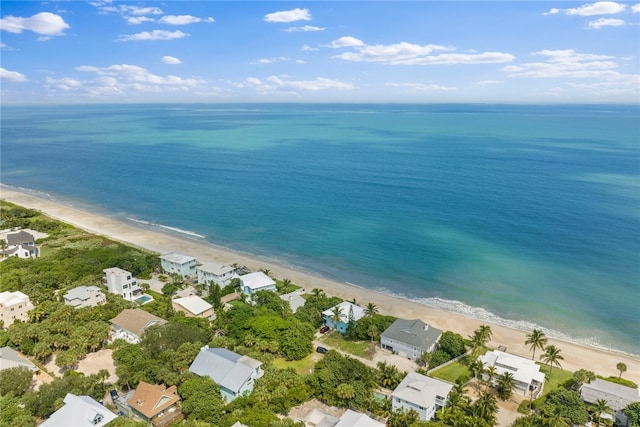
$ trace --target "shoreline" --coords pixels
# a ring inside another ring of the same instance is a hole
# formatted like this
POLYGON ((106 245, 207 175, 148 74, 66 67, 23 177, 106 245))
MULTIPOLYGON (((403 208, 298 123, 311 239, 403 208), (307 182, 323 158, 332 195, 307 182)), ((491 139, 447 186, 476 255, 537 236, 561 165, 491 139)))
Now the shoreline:
MULTIPOLYGON (((39 194, 32 190, 12 187, 0 184, 0 198, 19 205, 37 210, 49 216, 90 232, 155 252, 164 253, 175 251, 183 252, 196 257, 199 262, 212 261, 228 264, 235 263, 246 266, 252 270, 267 268, 278 278, 286 278, 306 289, 321 288, 328 294, 348 300, 355 298, 361 305, 372 301, 379 309, 380 313, 407 319, 418 318, 442 330, 450 330, 468 337, 480 324, 489 324, 494 334, 489 346, 505 345, 508 352, 530 358, 532 354, 524 343, 527 332, 489 321, 477 319, 395 295, 317 276, 268 260, 220 246, 185 235, 177 236, 181 231, 172 231, 176 234, 151 229, 161 224, 135 224, 135 220, 126 221, 74 207, 54 199, 46 193, 39 194)), ((632 355, 616 350, 610 350, 558 338, 549 338, 549 343, 561 348, 563 357, 562 368, 571 371, 583 368, 604 376, 619 376, 615 365, 620 361, 628 365, 624 377, 640 384, 640 356, 632 355)))

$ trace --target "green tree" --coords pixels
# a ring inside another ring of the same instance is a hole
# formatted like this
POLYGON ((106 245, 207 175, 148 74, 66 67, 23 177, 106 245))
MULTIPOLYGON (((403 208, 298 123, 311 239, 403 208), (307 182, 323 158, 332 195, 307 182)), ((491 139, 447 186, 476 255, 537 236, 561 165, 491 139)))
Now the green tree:
POLYGON ((0 370, 0 395, 12 393, 18 396, 22 396, 31 386, 33 378, 33 372, 24 366, 21 366, 0 370))
POLYGON ((574 372, 573 375, 573 389, 579 390, 584 383, 589 383, 597 378, 594 372, 585 369, 581 369, 574 372))
POLYGON ((619 378, 621 378, 622 373, 626 372, 627 370, 627 366, 625 363, 621 362, 619 362, 618 364, 617 362, 616 368, 619 372, 619 378))
POLYGON ((533 353, 532 360, 535 359, 535 355, 536 349, 544 350, 545 347, 548 341, 545 335, 541 330, 537 329, 533 329, 531 333, 526 335, 525 345, 530 345, 530 349, 533 353))
POLYGON ((593 406, 594 412, 594 417, 597 424, 598 425, 600 425, 601 415, 607 413, 605 414, 611 413, 612 410, 608 403, 605 399, 599 399, 594 402, 593 406))
POLYGON ((187 416, 189 420, 199 420, 210 424, 217 425, 220 420, 220 416, 223 411, 224 403, 221 395, 219 386, 208 376, 195 376, 186 380, 183 384, 178 387, 178 392, 182 398, 181 405, 183 411, 187 416))
POLYGON ((36 427, 36 418, 32 415, 28 409, 24 408, 18 397, 13 394, 0 394, 0 426, 23 427, 36 427))
POLYGON ((344 403, 342 404, 345 406, 350 406, 350 402, 355 398, 356 394, 355 389, 352 384, 344 383, 338 385, 336 389, 336 393, 337 397, 341 399, 344 403))
POLYGON ((559 388, 548 393, 541 408, 541 413, 546 417, 550 417, 558 409, 563 418, 570 420, 571 423, 576 424, 584 424, 587 422, 589 415, 585 405, 577 391, 559 388))
POLYGON ((561 354, 561 350, 553 345, 549 345, 549 346, 545 348, 545 353, 540 356, 540 358, 545 364, 549 365, 550 369, 550 376, 552 369, 553 365, 558 366, 556 367, 561 368, 560 361, 565 359, 561 354))
POLYGON ((364 310, 365 316, 370 317, 378 313, 378 309, 375 303, 369 302, 364 310))
POLYGON ((498 377, 497 388, 497 392, 499 397, 504 401, 508 400, 511 396, 514 388, 515 388, 514 375, 509 372, 506 372, 498 377))
POLYGON ((222 291, 220 285, 210 280, 209 285, 208 295, 207 299, 209 303, 213 305, 214 309, 218 309, 221 305, 222 291))
POLYGON ((419 416, 417 412, 410 410, 409 411, 402 409, 396 410, 391 413, 387 421, 387 427, 410 427, 419 420, 419 416))
POLYGON ((624 410, 624 414, 628 417, 629 427, 640 427, 640 402, 636 402, 628 405, 624 410))
POLYGON ((473 404, 471 410, 472 414, 483 419, 491 426, 495 425, 496 421, 496 415, 498 411, 497 401, 494 395, 490 392, 484 391, 480 396, 473 404))
POLYGON ((342 322, 342 314, 341 310, 339 306, 335 306, 331 311, 331 319, 334 323, 336 325, 342 322))
POLYGON ((475 330, 473 335, 469 337, 469 344, 471 349, 472 359, 476 358, 480 349, 486 346, 491 339, 492 333, 490 326, 486 325, 482 325, 477 329, 475 330))
POLYGON ((373 325, 370 325, 367 331, 367 333, 370 338, 372 343, 373 343, 374 340, 380 333, 378 329, 375 324, 371 324, 373 325))

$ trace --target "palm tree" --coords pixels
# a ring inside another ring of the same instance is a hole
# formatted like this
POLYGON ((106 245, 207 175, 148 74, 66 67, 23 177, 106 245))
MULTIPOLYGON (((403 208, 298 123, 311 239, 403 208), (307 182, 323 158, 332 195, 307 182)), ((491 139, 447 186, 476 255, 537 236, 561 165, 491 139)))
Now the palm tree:
POLYGON ((355 399, 355 390, 352 384, 344 383, 340 384, 336 387, 336 395, 341 399, 345 400, 350 403, 350 402, 354 397, 355 399))
POLYGON ((621 362, 618 362, 616 366, 617 370, 620 372, 619 377, 620 379, 622 374, 623 373, 627 371, 627 367, 625 363, 621 362))
POLYGON ((373 303, 369 302, 366 307, 364 311, 366 317, 371 317, 375 314, 379 313, 378 312, 377 306, 373 303))
POLYGON ((490 326, 486 325, 481 325, 477 330, 479 334, 481 337, 483 346, 487 345, 491 339, 492 335, 492 331, 490 326))
POLYGON ((477 378, 482 372, 484 368, 483 363, 478 359, 477 359, 469 365, 469 369, 471 372, 474 378, 477 378))
POLYGON ((488 377, 488 379, 487 381, 490 386, 492 383, 492 379, 496 376, 497 372, 497 368, 493 365, 491 365, 487 367, 485 371, 488 377))
POLYGON ((475 330, 473 335, 469 337, 470 343, 469 342, 472 352, 472 359, 475 359, 480 349, 485 346, 491 340, 492 332, 490 326, 486 325, 482 325, 477 329, 475 330))
POLYGON ((526 335, 525 345, 530 345, 530 349, 533 353, 532 360, 535 360, 535 355, 536 349, 544 350, 548 340, 545 335, 541 330, 537 329, 533 329, 532 333, 526 335))
POLYGON ((556 348, 554 345, 550 345, 545 348, 545 353, 540 356, 540 358, 544 363, 549 365, 550 369, 549 375, 551 375, 553 365, 555 365, 559 368, 561 368, 560 360, 564 360, 564 357, 560 354, 562 349, 556 348))
POLYGON ((567 417, 563 413, 564 408, 561 406, 555 406, 553 411, 546 420, 546 425, 550 427, 565 427, 569 425, 569 421, 567 417))
POLYGON ((318 288, 314 288, 312 291, 312 295, 315 297, 318 297, 325 296, 325 292, 322 290, 318 288))
POLYGON ((372 344, 374 339, 379 333, 379 331, 375 324, 371 324, 373 325, 370 325, 367 331, 367 334, 371 339, 372 344))
POLYGON ((610 413, 612 410, 609 406, 607 401, 604 399, 599 399, 594 402, 594 417, 597 424, 598 425, 600 425, 600 419, 602 414, 605 413, 610 413))
POLYGON ((492 393, 484 391, 480 396, 473 404, 473 414, 481 418, 486 421, 490 425, 495 425, 495 420, 496 414, 498 410, 497 402, 495 397, 492 393))
POLYGON ((334 327, 337 327, 338 324, 342 322, 342 314, 341 310, 339 306, 336 306, 332 309, 331 314, 331 318, 334 323, 334 327))
POLYGON ((510 398, 514 388, 515 388, 514 375, 509 372, 504 372, 498 379, 497 391, 500 398, 505 401, 510 398))

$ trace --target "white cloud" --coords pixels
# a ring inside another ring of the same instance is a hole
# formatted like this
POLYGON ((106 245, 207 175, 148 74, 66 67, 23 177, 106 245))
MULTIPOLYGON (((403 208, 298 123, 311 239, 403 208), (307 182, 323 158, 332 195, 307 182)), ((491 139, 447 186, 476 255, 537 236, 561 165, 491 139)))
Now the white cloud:
POLYGON ((420 45, 404 42, 388 45, 368 45, 356 46, 356 51, 345 52, 334 57, 342 60, 354 62, 376 62, 394 65, 421 65, 444 64, 472 64, 508 62, 516 59, 512 54, 497 52, 467 53, 450 53, 434 54, 439 51, 452 51, 456 48, 430 44, 426 45, 420 45))
POLYGON ((264 21, 268 22, 277 23, 285 23, 298 21, 302 20, 307 21, 311 20, 311 15, 308 9, 303 9, 297 8, 292 10, 286 11, 281 11, 270 13, 264 16, 264 21))
POLYGON ((356 38, 349 36, 344 36, 332 41, 329 45, 326 45, 326 47, 334 48, 355 47, 364 46, 364 42, 356 38))
POLYGON ((255 61, 251 62, 251 64, 256 64, 260 65, 265 64, 269 64, 277 62, 289 61, 290 59, 286 57, 276 57, 274 58, 262 58, 255 61))
POLYGON ((620 19, 606 18, 600 18, 596 20, 588 22, 587 27, 593 29, 599 29, 606 26, 621 26, 625 24, 625 21, 620 19))
POLYGON ((458 89, 456 87, 452 87, 444 86, 433 84, 411 83, 385 83, 385 86, 401 88, 405 88, 414 91, 426 92, 437 91, 453 91, 458 89))
POLYGON ((42 12, 27 18, 10 16, 0 19, 0 29, 13 33, 20 33, 24 30, 28 30, 40 35, 47 36, 56 36, 63 35, 64 30, 71 27, 65 22, 61 16, 48 12, 42 12))
POLYGON ((120 12, 133 15, 159 15, 163 13, 162 10, 156 7, 141 7, 129 5, 120 5, 119 10, 120 12))
POLYGON ((131 16, 126 18, 128 24, 135 25, 141 24, 145 22, 152 22, 156 21, 152 18, 151 18, 144 16, 131 16))
POLYGON ((306 61, 299 59, 298 59, 294 61, 296 62, 294 63, 299 64, 306 64, 306 61))
POLYGON ((181 31, 173 31, 173 32, 162 30, 155 30, 150 32, 144 32, 133 34, 120 36, 118 40, 123 41, 160 40, 164 40, 181 39, 190 35, 181 31))
POLYGON ((158 22, 165 24, 172 25, 186 25, 194 23, 202 22, 203 19, 189 15, 166 15, 161 18, 158 22))
POLYGON ((640 13, 640 3, 639 3, 632 6, 631 5, 631 9, 632 13, 640 13))
POLYGON ((626 6, 625 4, 609 1, 601 1, 589 4, 585 4, 575 8, 561 9, 553 8, 544 14, 549 15, 561 13, 565 13, 567 15, 590 16, 596 15, 615 14, 619 13, 625 10, 626 6))
POLYGON ((343 90, 350 90, 355 87, 350 84, 335 80, 319 77, 313 80, 289 80, 284 76, 270 76, 263 80, 255 77, 249 77, 242 82, 233 85, 240 88, 254 88, 260 93, 287 92, 295 93, 300 90, 304 91, 313 92, 332 89, 343 90))
POLYGON ((302 46, 301 50, 304 51, 317 51, 320 49, 312 47, 306 44, 302 46))
POLYGON ((163 56, 161 59, 163 63, 168 64, 181 64, 182 62, 181 60, 175 57, 171 56, 163 56))
POLYGON ((288 32, 311 32, 324 31, 326 27, 321 27, 306 25, 302 26, 296 27, 290 27, 286 29, 283 29, 283 31, 288 32))
POLYGON ((477 85, 489 85, 500 84, 503 82, 496 80, 484 80, 476 82, 477 85))
POLYGON ((0 80, 6 80, 16 82, 23 82, 27 81, 27 77, 25 75, 15 71, 10 71, 0 67, 0 80))

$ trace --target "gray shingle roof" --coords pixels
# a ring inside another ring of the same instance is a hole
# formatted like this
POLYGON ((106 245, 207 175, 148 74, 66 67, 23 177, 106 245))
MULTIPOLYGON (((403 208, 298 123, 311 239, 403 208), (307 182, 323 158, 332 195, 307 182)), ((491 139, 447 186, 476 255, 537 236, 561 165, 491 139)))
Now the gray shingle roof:
POLYGON ((20 231, 16 233, 7 234, 7 242, 9 246, 16 246, 22 244, 29 244, 33 245, 35 242, 34 236, 29 233, 25 231, 20 231))
POLYGON ((415 347, 421 348, 428 351, 432 345, 437 341, 442 333, 442 331, 429 325, 418 319, 414 320, 397 319, 394 323, 387 328, 382 334, 383 337, 415 347))
POLYGON ((246 356, 242 356, 229 350, 221 348, 204 348, 198 355, 190 367, 190 371, 200 376, 208 376, 213 379, 216 383, 235 393, 238 393, 243 384, 250 378, 255 368, 261 366, 260 362, 246 356))

